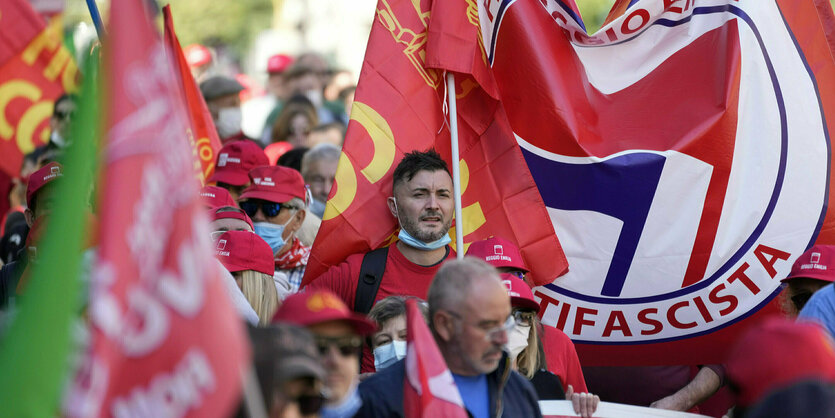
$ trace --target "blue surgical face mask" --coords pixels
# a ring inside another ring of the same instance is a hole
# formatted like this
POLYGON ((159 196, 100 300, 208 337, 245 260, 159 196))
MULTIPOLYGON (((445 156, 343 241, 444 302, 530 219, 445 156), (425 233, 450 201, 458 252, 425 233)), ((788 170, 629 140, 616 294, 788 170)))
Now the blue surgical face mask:
POLYGON ((403 227, 398 214, 396 199, 392 198, 394 200, 395 210, 400 227, 400 231, 398 237, 404 244, 421 250, 428 251, 436 250, 449 244, 451 240, 448 233, 437 240, 428 243, 420 240, 414 237, 406 231, 403 227))
POLYGON ((286 240, 283 237, 284 230, 288 224, 292 221, 293 217, 292 217, 283 225, 277 225, 267 222, 257 222, 253 224, 254 232, 268 243, 275 254, 286 244, 286 240))
POLYGON ((395 340, 394 342, 379 346, 373 350, 375 367, 377 371, 384 369, 392 365, 406 356, 407 348, 407 343, 404 341, 399 341, 395 340))

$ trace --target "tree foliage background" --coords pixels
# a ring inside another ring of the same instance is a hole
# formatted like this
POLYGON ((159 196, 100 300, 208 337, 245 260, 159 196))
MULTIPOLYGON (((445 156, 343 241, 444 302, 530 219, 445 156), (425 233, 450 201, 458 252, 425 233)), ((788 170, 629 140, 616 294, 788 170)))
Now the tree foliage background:
MULTIPOLYGON (((282 8, 283 0, 157 0, 160 7, 170 2, 177 32, 182 45, 197 43, 213 46, 226 45, 238 55, 244 55, 259 32, 270 28, 276 9, 282 8)), ((579 8, 587 29, 591 33, 599 29, 615 0, 575 0, 579 8)), ((71 24, 83 21, 90 22, 89 14, 84 0, 67 0, 67 9, 65 15, 65 22, 71 24)), ((308 8, 328 7, 328 0, 308 0, 308 8)), ((110 0, 97 0, 103 16, 107 16, 106 9, 110 0)), ((835 7, 835 0, 830 1, 835 7)))

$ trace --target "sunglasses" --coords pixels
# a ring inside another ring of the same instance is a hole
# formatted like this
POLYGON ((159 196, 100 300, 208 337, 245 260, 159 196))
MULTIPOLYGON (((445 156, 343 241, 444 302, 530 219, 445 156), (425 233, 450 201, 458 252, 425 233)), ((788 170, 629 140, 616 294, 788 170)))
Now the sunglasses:
POLYGON ((525 278, 526 274, 526 273, 520 270, 514 270, 506 272, 518 278, 523 279, 525 278))
POLYGON ((246 201, 240 202, 239 206, 250 218, 254 217, 260 207, 263 214, 267 217, 274 217, 278 215, 282 208, 295 209, 285 204, 259 200, 248 200, 246 201))
POLYGON ((335 347, 340 354, 344 357, 355 355, 359 355, 362 344, 362 339, 357 336, 349 336, 345 337, 316 337, 316 344, 319 351, 320 355, 324 356, 329 352, 331 347, 335 347))

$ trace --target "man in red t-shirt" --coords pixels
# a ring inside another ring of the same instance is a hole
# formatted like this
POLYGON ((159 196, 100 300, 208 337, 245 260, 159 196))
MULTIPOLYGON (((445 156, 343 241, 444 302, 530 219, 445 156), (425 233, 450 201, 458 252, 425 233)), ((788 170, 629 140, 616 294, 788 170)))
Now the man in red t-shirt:
MULTIPOLYGON (((454 253, 448 245, 451 241, 448 233, 453 215, 453 190, 452 179, 446 164, 434 150, 423 152, 415 151, 405 155, 393 172, 393 195, 387 202, 392 215, 397 218, 401 228, 396 244, 389 247, 380 261, 384 260, 382 274, 371 287, 365 284, 360 288, 361 300, 378 301, 390 295, 401 295, 414 296, 425 299, 432 279, 443 261, 454 257, 454 253)), ((357 304, 358 286, 364 258, 368 259, 365 254, 354 254, 338 265, 332 267, 322 275, 312 281, 307 287, 313 289, 328 289, 335 293, 353 310, 366 315, 370 307, 362 303, 357 304)), ((366 346, 363 358, 363 372, 374 371, 373 358, 366 346)))

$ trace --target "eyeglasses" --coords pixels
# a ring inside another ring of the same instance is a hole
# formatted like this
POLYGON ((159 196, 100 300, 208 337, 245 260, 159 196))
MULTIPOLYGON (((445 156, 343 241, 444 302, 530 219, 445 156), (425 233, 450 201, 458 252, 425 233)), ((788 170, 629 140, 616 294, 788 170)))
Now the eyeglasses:
MULTIPOLYGON (((517 322, 516 317, 512 314, 507 317, 507 318, 503 324, 497 327, 490 328, 486 328, 482 326, 478 326, 485 334, 485 340, 490 341, 494 340, 502 334, 500 333, 507 333, 516 326, 517 322)), ((455 312, 451 311, 445 311, 451 314, 455 317, 463 320, 463 316, 455 312)))
POLYGON ((523 310, 514 310, 512 315, 515 319, 516 323, 520 326, 532 326, 534 319, 535 314, 533 311, 523 310))
POLYGON ((292 210, 297 209, 286 204, 254 199, 240 202, 240 207, 250 218, 254 217, 260 207, 264 215, 268 217, 273 217, 277 216, 282 208, 292 210))
POLYGON ((359 355, 362 344, 362 339, 357 336, 348 336, 344 337, 316 337, 316 344, 319 351, 320 355, 324 356, 329 352, 331 347, 335 347, 342 356, 345 357, 352 355, 359 355))
POLYGON ((213 243, 217 241, 220 237, 223 234, 228 231, 214 231, 210 233, 211 239, 211 240, 213 243))

